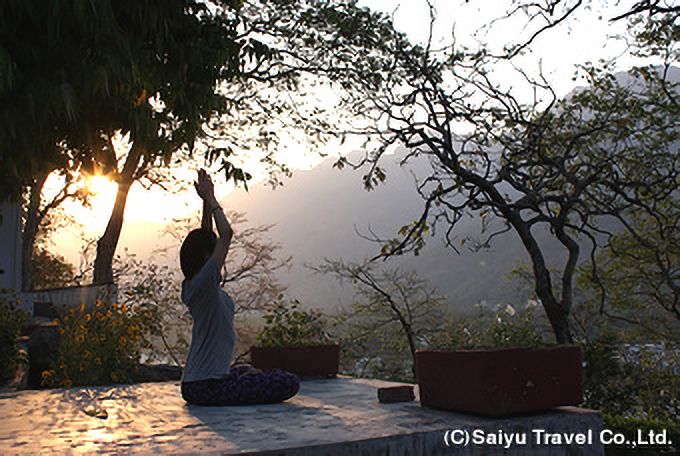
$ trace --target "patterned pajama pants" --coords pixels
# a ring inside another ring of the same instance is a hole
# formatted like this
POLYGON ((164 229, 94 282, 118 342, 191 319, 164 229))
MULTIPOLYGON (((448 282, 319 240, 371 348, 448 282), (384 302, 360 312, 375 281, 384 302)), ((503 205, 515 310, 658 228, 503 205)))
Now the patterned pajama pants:
POLYGON ((196 405, 209 406, 229 406, 276 403, 284 401, 294 396, 299 390, 300 384, 297 376, 279 369, 275 369, 265 372, 258 371, 254 372, 248 366, 238 366, 231 369, 226 377, 218 379, 211 379, 188 382, 182 382, 181 387, 182 396, 186 402, 196 405))

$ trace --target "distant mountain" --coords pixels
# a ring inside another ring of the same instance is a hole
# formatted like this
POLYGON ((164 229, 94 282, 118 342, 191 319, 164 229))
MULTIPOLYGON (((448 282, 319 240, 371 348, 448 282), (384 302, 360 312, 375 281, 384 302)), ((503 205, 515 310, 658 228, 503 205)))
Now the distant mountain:
MULTIPOLYGON (((397 165, 402 153, 383 160, 387 176, 386 183, 369 192, 364 191, 361 176, 366 171, 338 170, 332 167, 334 159, 329 159, 311 171, 299 171, 281 188, 274 190, 264 185, 255 186, 249 193, 240 191, 230 194, 224 201, 227 206, 246 213, 250 222, 256 224, 276 224, 271 235, 284 246, 284 254, 293 256, 295 266, 283 280, 290 283, 289 293, 309 305, 328 307, 349 303, 353 290, 341 289, 332 278, 312 275, 304 264, 318 264, 325 258, 358 260, 378 254, 379 246, 360 237, 357 232, 365 234, 373 232, 384 238, 395 237, 400 227, 414 221, 424 206, 415 189, 415 176, 426 176, 430 165, 425 159, 410 163, 407 169, 397 165)), ((529 265, 529 260, 516 234, 511 232, 496 239, 490 250, 473 253, 462 247, 460 255, 445 246, 441 236, 428 239, 428 245, 419 256, 407 255, 385 262, 386 267, 399 266, 415 270, 423 277, 427 277, 441 293, 447 295, 452 306, 464 309, 483 302, 491 306, 524 302, 529 296, 509 285, 506 274, 521 260, 529 265)), ((561 246, 547 233, 538 235, 549 265, 563 266, 566 256, 561 246)), ((455 229, 458 240, 479 233, 479 225, 471 218, 462 221, 455 229)), ((626 72, 615 75, 621 84, 638 84, 626 72)), ((680 81, 680 68, 672 67, 669 73, 669 81, 680 81)))
MULTIPOLYGON (((332 277, 316 275, 307 268, 306 264, 318 265, 324 258, 358 260, 374 256, 379 252, 380 246, 361 237, 358 233, 366 235, 372 232, 383 238, 395 237, 400 227, 416 219, 424 205, 415 188, 415 176, 424 176, 430 165, 425 159, 411 164, 406 168, 400 167, 396 156, 385 157, 383 164, 387 175, 386 182, 370 192, 363 189, 362 170, 356 171, 346 168, 340 171, 332 166, 334 160, 329 159, 310 171, 296 171, 293 177, 275 190, 265 185, 256 185, 247 193, 243 191, 233 192, 223 200, 225 207, 246 213, 249 222, 254 225, 277 224, 270 232, 272 237, 283 245, 283 255, 293 255, 294 267, 282 280, 290 284, 289 294, 314 307, 333 307, 350 303, 354 291, 348 288, 341 288, 332 277)), ((410 254, 384 262, 385 267, 401 267, 417 271, 421 277, 428 278, 441 294, 447 295, 452 307, 465 309, 481 302, 493 306, 527 301, 528 295, 509 285, 506 275, 520 259, 529 262, 515 233, 509 233, 497 239, 490 250, 477 253, 461 248, 460 255, 450 248, 445 248, 443 239, 436 236, 429 238, 427 246, 418 257, 410 254)), ((479 232, 479 228, 472 218, 461 222, 457 229, 457 237, 461 239, 479 232)))
MULTIPOLYGON (((290 272, 282 276, 282 282, 290 284, 289 295, 311 306, 329 308, 349 303, 353 295, 352 289, 340 287, 333 278, 313 274, 305 264, 319 265, 324 258, 359 260, 377 255, 381 246, 361 238, 356 232, 366 235, 373 232, 384 238, 396 237, 400 227, 413 221, 420 213, 423 203, 415 190, 415 176, 427 176, 430 164, 425 160, 410 162, 408 168, 399 167, 398 162, 404 151, 384 158, 382 163, 387 175, 386 183, 369 192, 363 189, 362 176, 365 170, 353 171, 348 168, 340 171, 332 166, 334 159, 328 159, 310 171, 296 171, 291 179, 284 180, 284 186, 273 190, 265 184, 253 185, 249 192, 236 190, 221 200, 226 207, 245 213, 250 225, 277 224, 270 232, 273 239, 283 245, 282 256, 293 255, 294 266, 290 272)), ((427 246, 418 257, 410 254, 384 262, 385 267, 401 267, 415 270, 423 277, 428 278, 441 294, 447 295, 452 307, 466 309, 482 302, 492 306, 525 302, 530 296, 508 283, 506 275, 520 259, 529 265, 529 260, 515 233, 511 232, 496 239, 489 250, 474 254, 462 246, 460 255, 445 246, 440 234, 428 239, 427 246)), ((134 222, 125 224, 121 243, 143 258, 156 246, 148 240, 159 238, 164 225, 134 222), (143 232, 145 236, 134 235, 143 232)), ((565 256, 560 245, 546 234, 540 237, 548 263, 563 267, 565 256)), ((472 218, 463 221, 455 228, 458 240, 479 234, 479 227, 472 218)), ((680 81, 680 69, 672 67, 669 79, 674 82, 680 81)), ((163 261, 177 267, 177 253, 173 251, 163 261)), ((627 74, 621 73, 616 76, 624 84, 634 83, 627 74)), ((160 240, 161 246, 176 245, 176 241, 165 237, 160 240)))

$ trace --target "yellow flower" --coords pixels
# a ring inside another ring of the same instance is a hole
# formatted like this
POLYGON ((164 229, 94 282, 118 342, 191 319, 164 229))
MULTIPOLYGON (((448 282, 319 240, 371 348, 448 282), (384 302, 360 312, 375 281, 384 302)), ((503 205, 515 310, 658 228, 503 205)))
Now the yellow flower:
POLYGON ((95 304, 96 307, 100 307, 102 303, 101 300, 98 299, 95 304))
POLYGON ((86 320, 88 323, 91 319, 91 314, 87 313, 89 314, 86 314, 86 320))
POLYGON ((52 375, 52 372, 48 370, 44 371, 43 370, 42 375, 43 379, 47 379, 48 378, 52 375))
POLYGON ((72 383, 70 379, 68 379, 64 381, 64 387, 69 388, 72 386, 72 383))
POLYGON ((85 309, 85 304, 83 304, 85 303, 81 304, 80 308, 80 312, 83 312, 85 309))

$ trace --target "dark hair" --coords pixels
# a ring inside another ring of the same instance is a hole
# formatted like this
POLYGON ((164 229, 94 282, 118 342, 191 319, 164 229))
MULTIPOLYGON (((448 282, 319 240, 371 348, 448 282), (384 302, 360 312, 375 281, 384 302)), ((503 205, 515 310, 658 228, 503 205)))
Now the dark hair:
POLYGON ((212 255, 216 245, 217 239, 216 235, 210 230, 200 228, 191 231, 184 240, 180 250, 180 261, 181 269, 186 279, 192 279, 200 270, 206 262, 206 258, 212 255))

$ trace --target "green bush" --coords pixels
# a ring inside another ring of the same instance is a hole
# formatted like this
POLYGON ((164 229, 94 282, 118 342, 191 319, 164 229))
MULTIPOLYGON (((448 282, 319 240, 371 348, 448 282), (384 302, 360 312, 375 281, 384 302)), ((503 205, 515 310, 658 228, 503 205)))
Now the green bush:
POLYGON ((632 418, 663 422, 676 422, 680 420, 680 384, 677 380, 677 354, 671 349, 663 356, 641 349, 635 359, 627 359, 625 348, 617 336, 605 332, 601 337, 585 345, 583 352, 584 360, 584 388, 585 402, 589 407, 601 410, 605 413, 624 418, 632 418))
MULTIPOLYGON (((646 436, 650 431, 659 432, 665 430, 677 448, 680 432, 680 384, 677 380, 677 353, 671 348, 665 354, 651 353, 641 345, 634 359, 627 357, 627 347, 618 335, 613 334, 605 328, 600 337, 584 345, 583 351, 584 363, 584 394, 586 407, 603 411, 604 427, 629 436, 635 436, 639 430, 646 436)), ((664 448, 654 447, 652 454, 658 451, 671 452, 675 451, 673 447, 664 448)))
POLYGON ((59 332, 61 337, 58 355, 51 369, 43 372, 43 385, 49 387, 65 387, 91 385, 101 385, 130 382, 133 374, 139 363, 140 351, 145 343, 144 334, 156 324, 157 316, 150 310, 143 307, 131 310, 125 304, 98 302, 90 308, 82 305, 78 308, 70 308, 63 313, 60 322, 59 332))
POLYGON ((280 296, 279 301, 264 315, 265 325, 256 339, 262 346, 275 347, 282 347, 308 345, 319 345, 327 342, 331 339, 325 331, 325 323, 322 312, 317 310, 301 310, 299 300, 292 300, 290 305, 286 305, 280 296))
POLYGON ((511 307, 507 307, 513 311, 511 312, 505 311, 498 314, 496 319, 491 325, 487 333, 485 343, 489 346, 495 348, 508 348, 517 347, 536 348, 545 347, 546 343, 537 331, 537 326, 535 321, 534 306, 522 311, 515 312, 511 307))
POLYGON ((517 311, 508 305, 505 310, 498 311, 492 315, 481 313, 475 318, 468 318, 454 322, 452 327, 448 332, 448 340, 443 343, 444 347, 450 349, 488 349, 521 347, 528 348, 541 348, 547 345, 544 339, 538 332, 534 307, 529 307, 523 310, 517 311))
POLYGON ((20 303, 16 297, 11 291, 5 290, 0 290, 0 384, 5 384, 14 379, 17 365, 20 361, 20 357, 17 345, 17 339, 27 320, 27 314, 17 308, 20 303))
POLYGON ((634 401, 628 390, 633 380, 625 378, 623 366, 618 360, 617 349, 621 342, 618 337, 610 333, 605 334, 587 344, 583 348, 584 374, 584 393, 585 403, 592 408, 616 414, 620 414, 632 408, 634 401))

